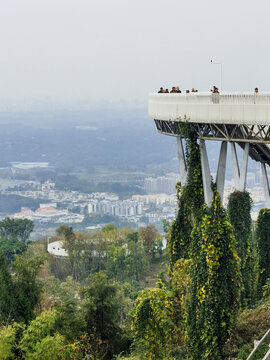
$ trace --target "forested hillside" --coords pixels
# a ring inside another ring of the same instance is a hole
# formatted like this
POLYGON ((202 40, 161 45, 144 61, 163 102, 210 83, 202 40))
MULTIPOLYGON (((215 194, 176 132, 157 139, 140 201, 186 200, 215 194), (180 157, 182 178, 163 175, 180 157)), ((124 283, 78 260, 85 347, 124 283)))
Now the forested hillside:
MULTIPOLYGON (((93 233, 74 232, 73 228, 62 224, 50 240, 58 246, 63 246, 68 256, 59 257, 47 252, 47 239, 40 239, 32 243, 28 239, 33 228, 31 221, 6 219, 0 222, 0 354, 2 359, 182 359, 192 360, 246 359, 253 347, 253 341, 262 337, 270 325, 270 252, 269 247, 270 209, 261 209, 256 224, 251 221, 250 213, 252 204, 249 192, 238 192, 231 193, 227 209, 223 208, 215 183, 212 184, 214 197, 209 208, 204 202, 199 148, 194 130, 191 126, 183 125, 181 130, 186 139, 188 173, 186 185, 177 185, 178 210, 172 224, 164 221, 164 234, 160 234, 152 224, 134 231, 130 228, 116 228, 110 224, 93 233), (168 246, 162 247, 165 239, 168 246)), ((268 348, 268 344, 262 344, 255 359, 261 359, 268 348)))

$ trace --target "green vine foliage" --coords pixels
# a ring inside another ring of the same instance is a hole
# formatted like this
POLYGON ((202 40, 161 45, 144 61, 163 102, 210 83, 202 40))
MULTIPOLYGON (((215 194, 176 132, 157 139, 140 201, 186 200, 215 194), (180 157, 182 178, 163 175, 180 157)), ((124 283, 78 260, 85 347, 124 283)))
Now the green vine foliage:
POLYGON ((187 322, 189 346, 192 359, 197 360, 203 359, 214 360, 222 359, 222 348, 228 338, 233 327, 240 298, 241 275, 240 272, 240 260, 236 252, 236 244, 232 226, 229 222, 225 211, 221 205, 219 194, 216 192, 210 209, 205 207, 202 219, 197 219, 191 235, 192 241, 192 245, 191 260, 192 264, 191 277, 191 295, 187 310, 188 312, 187 322))
POLYGON ((135 341, 139 347, 143 348, 143 359, 163 359, 173 344, 178 343, 180 340, 179 328, 175 326, 173 312, 173 294, 165 288, 160 288, 146 289, 141 292, 136 300, 132 317, 132 324, 131 329, 133 330, 135 337, 135 341))
POLYGON ((242 192, 236 191, 230 195, 227 209, 230 223, 232 224, 236 241, 236 250, 238 255, 241 260, 241 273, 243 282, 243 286, 241 294, 241 302, 244 307, 246 305, 251 306, 255 298, 256 288, 256 282, 254 282, 255 275, 254 273, 252 256, 251 245, 252 226, 251 213, 252 200, 249 193, 246 191, 242 192))
POLYGON ((181 196, 181 184, 177 184, 177 191, 178 209, 175 221, 173 221, 169 232, 168 245, 170 257, 170 264, 171 270, 178 259, 184 258, 188 258, 189 254, 190 236, 192 229, 191 211, 190 210, 185 199, 185 187, 183 190, 184 194, 181 196))
POLYGON ((185 200, 190 208, 193 218, 199 217, 202 211, 204 204, 203 184, 202 179, 202 174, 200 152, 200 148, 199 148, 197 132, 193 124, 185 122, 181 123, 180 121, 179 126, 179 134, 185 139, 186 145, 186 152, 187 174, 187 181, 183 192, 183 196, 185 200))
POLYGON ((142 347, 143 359, 165 359, 174 358, 175 353, 185 350, 185 344, 186 330, 185 326, 186 322, 186 306, 190 285, 190 260, 181 259, 176 262, 171 273, 171 282, 170 287, 166 287, 162 282, 158 282, 159 288, 147 289, 141 291, 135 303, 132 314, 132 329, 135 336, 135 343, 137 348, 142 347))
MULTIPOLYGON (((186 140, 187 180, 186 185, 178 187, 178 213, 170 229, 169 244, 171 269, 176 266, 181 258, 190 259, 188 291, 183 298, 180 308, 185 310, 182 319, 182 325, 185 329, 186 337, 189 349, 190 358, 196 360, 218 360, 223 358, 222 351, 225 343, 229 336, 234 324, 236 314, 240 301, 240 290, 242 286, 240 260, 236 251, 236 243, 232 227, 228 220, 227 214, 221 204, 219 195, 213 186, 214 198, 210 207, 205 206, 204 200, 200 153, 196 130, 192 124, 186 123, 179 123, 179 135, 186 140)), ((171 275, 171 283, 172 289, 177 288, 178 280, 173 283, 171 275)))
POLYGON ((177 191, 178 209, 176 217, 171 226, 169 234, 169 243, 168 241, 171 268, 173 267, 176 261, 182 258, 189 258, 190 240, 191 232, 196 218, 201 216, 204 203, 202 176, 200 154, 200 150, 197 141, 197 133, 193 125, 186 122, 179 123, 179 135, 183 138, 185 138, 186 144, 187 181, 185 185, 177 184, 177 191))
POLYGON ((258 243, 259 261, 259 269, 260 269, 258 285, 258 294, 261 298, 263 291, 263 287, 266 283, 268 278, 270 280, 270 209, 264 208, 260 210, 257 220, 256 229, 256 235, 258 243))

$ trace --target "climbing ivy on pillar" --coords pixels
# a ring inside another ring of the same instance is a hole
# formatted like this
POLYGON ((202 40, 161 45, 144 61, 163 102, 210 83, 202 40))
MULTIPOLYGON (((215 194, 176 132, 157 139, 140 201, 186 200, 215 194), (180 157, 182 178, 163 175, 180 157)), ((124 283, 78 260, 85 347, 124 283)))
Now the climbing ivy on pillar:
POLYGON ((182 135, 185 139, 186 143, 186 150, 187 172, 187 180, 184 192, 185 192, 184 196, 187 203, 190 208, 191 214, 193 219, 200 216, 202 210, 204 205, 203 183, 202 176, 201 162, 200 149, 198 142, 197 132, 193 124, 185 123, 179 124, 179 130, 182 135))
POLYGON ((204 208, 204 214, 201 219, 197 219, 191 235, 191 291, 190 300, 188 306, 188 318, 187 322, 190 354, 192 359, 197 360, 205 359, 210 360, 218 360, 223 358, 222 353, 223 346, 227 339, 234 324, 236 314, 240 298, 241 275, 240 272, 240 260, 236 252, 236 245, 232 227, 228 220, 225 210, 222 208, 219 195, 216 191, 211 208, 204 208))
POLYGON ((256 235, 258 244, 259 260, 259 267, 260 271, 258 285, 258 294, 261 298, 262 294, 263 287, 266 283, 266 280, 270 278, 270 209, 264 208, 260 210, 257 220, 256 229, 256 235))
POLYGON ((236 241, 236 250, 238 255, 241 260, 241 272, 243 283, 243 288, 241 294, 241 301, 242 305, 250 305, 254 299, 254 289, 256 289, 256 284, 254 284, 253 269, 252 270, 253 265, 251 251, 251 230, 252 222, 250 213, 251 213, 252 200, 249 193, 246 191, 236 191, 230 195, 227 209, 230 222, 232 224, 236 241))
POLYGON ((204 203, 200 154, 200 150, 197 141, 197 133, 193 124, 185 123, 179 123, 179 135, 183 138, 185 138, 186 144, 187 179, 186 184, 184 185, 179 183, 177 186, 177 192, 178 208, 176 217, 171 226, 169 237, 169 245, 170 263, 172 268, 176 261, 182 258, 189 258, 190 236, 195 219, 200 216, 204 203))
POLYGON ((171 270, 178 259, 184 258, 188 258, 189 256, 190 235, 192 230, 192 224, 190 207, 187 204, 185 197, 185 193, 186 187, 182 188, 182 195, 181 192, 181 185, 177 183, 177 194, 178 208, 175 220, 173 221, 170 229, 168 241, 168 245, 170 257, 170 264, 171 270))

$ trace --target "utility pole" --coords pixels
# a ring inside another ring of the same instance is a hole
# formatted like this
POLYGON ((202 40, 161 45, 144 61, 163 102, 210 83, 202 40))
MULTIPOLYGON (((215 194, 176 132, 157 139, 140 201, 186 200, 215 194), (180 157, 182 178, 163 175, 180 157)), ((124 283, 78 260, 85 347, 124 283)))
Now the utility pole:
POLYGON ((222 62, 215 62, 212 60, 209 62, 214 65, 220 65, 220 91, 222 91, 222 62))

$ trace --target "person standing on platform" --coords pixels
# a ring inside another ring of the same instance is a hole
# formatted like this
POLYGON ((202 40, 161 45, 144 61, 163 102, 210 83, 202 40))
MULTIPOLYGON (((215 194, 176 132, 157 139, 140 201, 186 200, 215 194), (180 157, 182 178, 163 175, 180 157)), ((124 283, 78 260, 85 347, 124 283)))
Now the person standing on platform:
POLYGON ((256 100, 258 95, 258 89, 257 86, 254 90, 254 104, 256 104, 256 100))

